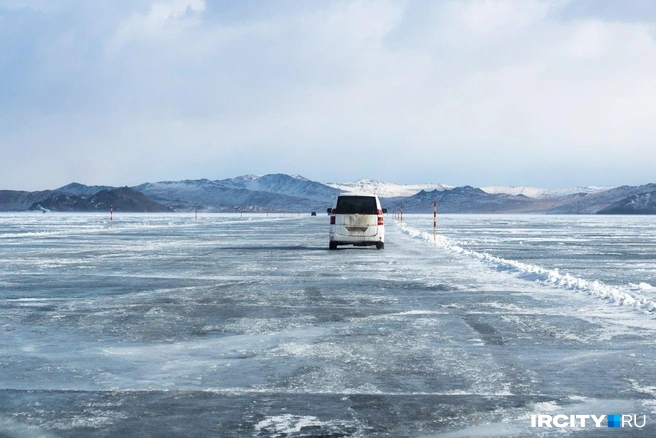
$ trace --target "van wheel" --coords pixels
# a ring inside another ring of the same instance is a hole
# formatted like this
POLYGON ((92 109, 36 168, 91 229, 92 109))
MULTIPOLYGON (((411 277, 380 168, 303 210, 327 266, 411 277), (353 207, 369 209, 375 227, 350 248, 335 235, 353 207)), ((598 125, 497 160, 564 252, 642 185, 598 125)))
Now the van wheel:
POLYGON ((376 248, 377 250, 381 250, 384 249, 384 243, 382 242, 377 242, 376 244, 376 248))
POLYGON ((329 245, 329 249, 332 250, 336 250, 337 248, 337 243, 333 242, 330 242, 329 245))

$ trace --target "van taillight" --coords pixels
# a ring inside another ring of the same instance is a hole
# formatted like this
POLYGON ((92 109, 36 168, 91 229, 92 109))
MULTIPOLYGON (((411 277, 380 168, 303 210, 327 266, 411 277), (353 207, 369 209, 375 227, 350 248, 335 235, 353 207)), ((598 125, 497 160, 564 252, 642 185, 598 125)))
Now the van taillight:
POLYGON ((378 226, 384 225, 384 219, 382 210, 378 209, 377 211, 378 219, 377 225, 380 225, 378 226))
POLYGON ((335 219, 336 209, 333 209, 331 210, 330 225, 334 225, 336 224, 335 219))

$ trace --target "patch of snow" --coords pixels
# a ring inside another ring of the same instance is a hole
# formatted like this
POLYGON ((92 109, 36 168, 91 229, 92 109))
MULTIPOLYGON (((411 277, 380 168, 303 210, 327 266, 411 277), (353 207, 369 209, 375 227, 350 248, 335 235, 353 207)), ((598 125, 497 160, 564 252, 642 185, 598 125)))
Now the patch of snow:
POLYGON ((556 403, 557 402, 551 401, 547 401, 549 402, 541 402, 535 403, 534 408, 535 406, 534 413, 539 414, 543 414, 547 412, 553 412, 557 411, 561 409, 561 406, 556 403))
POLYGON ((629 287, 633 290, 649 290, 653 289, 653 286, 649 284, 644 282, 640 282, 639 284, 629 283, 629 287))
MULTIPOLYGON (((313 416, 304 416, 288 414, 272 416, 266 418, 255 425, 255 429, 261 433, 265 433, 269 436, 276 437, 284 437, 295 436, 302 432, 307 432, 314 436, 343 436, 352 435, 357 429, 354 424, 350 424, 344 421, 335 420, 331 421, 323 421, 313 416)), ((304 433, 299 436, 311 436, 304 433)))
POLYGON ((242 175, 235 178, 234 177, 235 180, 250 181, 256 180, 262 177, 262 175, 254 174, 245 174, 247 175, 242 175))

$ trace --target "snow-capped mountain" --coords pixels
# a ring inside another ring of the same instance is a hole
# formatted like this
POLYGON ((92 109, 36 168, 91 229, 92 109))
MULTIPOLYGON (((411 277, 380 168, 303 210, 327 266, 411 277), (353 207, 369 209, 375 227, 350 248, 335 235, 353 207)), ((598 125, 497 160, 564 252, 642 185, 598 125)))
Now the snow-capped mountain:
POLYGON ((630 196, 612 204, 606 208, 598 212, 600 214, 656 214, 656 190, 653 191, 640 193, 630 196))
POLYGON ((421 191, 414 195, 407 197, 384 198, 383 203, 389 208, 397 210, 402 207, 405 213, 433 213, 433 201, 437 201, 440 213, 489 213, 510 212, 517 213, 531 211, 536 207, 536 201, 523 195, 490 194, 480 189, 469 186, 464 186, 445 190, 421 191))
POLYGON ((255 210, 305 211, 310 210, 320 211, 330 206, 334 197, 339 191, 319 183, 297 175, 273 174, 264 176, 246 175, 229 179, 212 181, 205 179, 198 180, 168 181, 153 183, 145 183, 134 188, 159 202, 177 210, 189 210, 197 207, 216 211, 255 210))
MULTIPOLYGON (((384 207, 393 209, 402 206, 406 212, 431 213, 433 201, 438 201, 441 213, 548 213, 571 214, 653 214, 656 184, 637 186, 623 186, 610 189, 591 187, 554 190, 515 186, 509 187, 492 186, 481 189, 468 186, 453 187, 442 184, 399 184, 370 180, 361 180, 351 183, 322 184, 299 175, 271 174, 267 175, 246 175, 214 181, 206 179, 146 183, 131 188, 146 196, 144 200, 136 196, 124 197, 127 203, 134 202, 144 207, 129 207, 136 211, 156 211, 154 205, 148 205, 146 198, 176 211, 188 211, 199 208, 209 211, 322 211, 331 206, 336 194, 343 191, 376 193, 380 196, 384 207)), ((0 191, 0 211, 23 211, 43 204, 52 205, 53 211, 93 211, 99 208, 96 194, 114 189, 106 186, 88 186, 78 183, 72 183, 58 189, 39 192, 0 191)))
POLYGON ((594 187, 596 186, 556 189, 545 189, 532 187, 516 186, 488 186, 480 188, 482 190, 490 194, 498 194, 521 195, 531 198, 539 199, 563 197, 578 194, 588 194, 595 193, 610 189, 612 187, 594 187))
POLYGON ((93 195, 103 190, 110 190, 114 187, 106 186, 100 186, 96 185, 92 186, 89 186, 75 182, 74 182, 54 190, 57 192, 64 193, 75 195, 93 195))
MULTIPOLYGON (((656 189, 656 184, 648 184, 640 186, 622 186, 598 192, 585 195, 575 195, 560 199, 558 203, 546 211, 547 213, 570 214, 594 214, 598 213, 602 214, 607 213, 606 209, 615 206, 624 205, 633 201, 635 196, 655 191, 656 189)), ((638 205, 634 201, 634 205, 638 205)))
POLYGON ((418 193, 423 190, 428 191, 436 190, 441 191, 453 188, 453 186, 429 183, 427 184, 403 184, 389 183, 367 179, 361 179, 354 182, 342 183, 327 183, 326 185, 344 192, 369 193, 373 193, 379 196, 389 198, 394 197, 411 196, 418 193))
POLYGON ((0 211, 26 211, 35 203, 37 203, 46 198, 53 192, 52 190, 38 191, 32 192, 24 191, 0 190, 0 211))
POLYGON ((265 176, 250 175, 229 179, 220 180, 214 182, 229 187, 271 193, 281 194, 303 198, 324 201, 333 199, 340 191, 318 182, 312 181, 299 175, 273 174, 263 175, 265 176))
POLYGON ((158 203, 152 199, 137 191, 127 187, 103 189, 92 194, 83 194, 92 191, 90 186, 87 191, 84 186, 80 194, 75 194, 64 192, 57 190, 53 191, 45 198, 32 204, 29 209, 31 210, 67 212, 72 211, 85 211, 94 212, 107 211, 111 208, 118 212, 168 212, 172 209, 158 203))
POLYGON ((153 183, 145 183, 132 188, 155 200, 175 209, 187 209, 205 205, 209 203, 213 204, 226 202, 230 197, 224 197, 225 187, 207 179, 201 179, 197 180, 169 181, 164 181, 153 183))
MULTIPOLYGON (((389 198, 396 197, 411 196, 423 191, 429 192, 434 190, 441 191, 453 189, 454 186, 438 183, 414 184, 399 184, 367 179, 362 179, 354 182, 340 183, 327 183, 328 186, 344 191, 353 192, 374 193, 380 196, 389 198)), ((586 194, 595 193, 610 189, 610 187, 594 187, 596 186, 556 189, 548 189, 520 186, 487 186, 479 188, 489 194, 493 194, 522 195, 531 198, 539 199, 561 197, 577 194, 586 194)))

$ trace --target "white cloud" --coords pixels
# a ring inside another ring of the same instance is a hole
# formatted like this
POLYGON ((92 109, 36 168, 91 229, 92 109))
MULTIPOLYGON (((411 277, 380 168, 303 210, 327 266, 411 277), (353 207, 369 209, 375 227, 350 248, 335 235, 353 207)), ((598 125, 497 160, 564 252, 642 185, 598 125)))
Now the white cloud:
POLYGON ((110 51, 118 50, 130 42, 144 38, 160 38, 185 31, 183 25, 184 20, 204 11, 206 6, 205 0, 168 0, 153 2, 146 13, 135 13, 122 21, 108 44, 110 51))
POLYGON ((608 48, 610 33, 608 26, 601 22, 597 21, 590 21, 581 24, 575 28, 568 47, 568 52, 573 58, 596 59, 603 57, 605 55, 608 48))
POLYGON ((444 18, 440 21, 448 26, 452 30, 451 35, 468 35, 476 38, 491 39, 513 34, 544 19, 547 14, 554 5, 545 1, 531 0, 490 0, 456 1, 452 0, 443 4, 439 11, 439 15, 444 18))
MULTIPOLYGON (((62 115, 61 108, 34 107, 27 119, 10 126, 0 136, 0 148, 15 147, 29 137, 30 149, 58 138, 58 147, 83 168, 96 170, 97 147, 113 153, 103 156, 103 165, 115 168, 115 180, 85 180, 67 173, 59 177, 91 183, 137 184, 143 180, 229 176, 239 173, 291 172, 331 181, 370 177, 400 181, 440 181, 452 184, 515 184, 559 186, 589 184, 606 185, 647 182, 652 176, 643 164, 656 158, 651 144, 656 135, 656 90, 651 86, 656 65, 653 24, 584 16, 563 18, 570 3, 563 1, 472 0, 435 2, 342 1, 326 3, 283 3, 267 14, 228 10, 212 2, 187 1, 151 3, 140 11, 128 9, 114 21, 103 22, 100 28, 112 31, 96 37, 100 47, 112 47, 103 57, 80 43, 88 29, 64 26, 48 46, 48 63, 61 58, 77 68, 48 69, 60 81, 78 80, 86 86, 67 83, 66 96, 55 87, 47 89, 63 102, 69 99, 67 124, 94 127, 78 130, 57 128, 51 113, 62 115), (137 171, 147 157, 157 157, 156 165, 137 171), (592 168, 616 167, 613 175, 596 172, 592 168)), ((57 161, 41 147, 30 165, 57 161)), ((18 161, 13 179, 19 179, 28 166, 18 161)), ((26 74, 24 89, 33 85, 26 74)))

